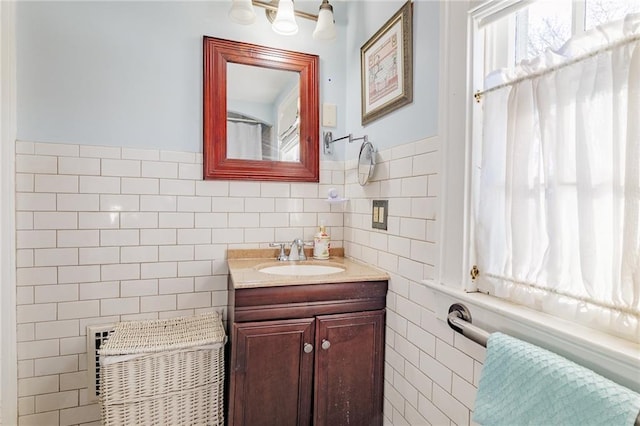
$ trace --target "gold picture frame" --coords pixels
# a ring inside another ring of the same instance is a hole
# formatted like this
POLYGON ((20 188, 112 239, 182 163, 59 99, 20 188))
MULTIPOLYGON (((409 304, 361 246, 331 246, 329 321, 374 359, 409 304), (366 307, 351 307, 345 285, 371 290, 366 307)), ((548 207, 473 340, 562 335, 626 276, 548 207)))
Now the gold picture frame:
POLYGON ((362 125, 367 124, 413 101, 413 77, 412 4, 411 0, 403 5, 361 48, 361 103, 362 125))

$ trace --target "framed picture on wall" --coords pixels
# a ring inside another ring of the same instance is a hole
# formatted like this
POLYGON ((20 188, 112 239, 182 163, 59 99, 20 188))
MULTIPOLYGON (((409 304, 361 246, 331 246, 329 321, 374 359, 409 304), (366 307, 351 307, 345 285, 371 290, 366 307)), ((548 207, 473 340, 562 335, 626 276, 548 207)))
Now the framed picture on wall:
POLYGON ((361 48, 361 103, 362 125, 367 124, 393 111, 402 106, 412 102, 413 98, 413 73, 412 54, 413 50, 412 35, 412 2, 408 0, 361 48))

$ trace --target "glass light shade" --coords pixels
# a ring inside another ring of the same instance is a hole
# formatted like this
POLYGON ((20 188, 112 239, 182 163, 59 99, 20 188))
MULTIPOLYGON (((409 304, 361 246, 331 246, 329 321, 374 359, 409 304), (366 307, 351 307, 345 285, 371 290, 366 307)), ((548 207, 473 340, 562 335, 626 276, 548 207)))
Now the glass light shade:
POLYGON ((295 35, 298 31, 298 26, 295 20, 293 0, 280 0, 275 20, 272 25, 273 32, 283 35, 295 35))
POLYGON ((232 5, 229 11, 228 15, 231 20, 236 23, 241 24, 247 25, 251 24, 255 21, 256 17, 251 0, 232 0, 232 5))
POLYGON ((318 40, 336 40, 336 31, 333 13, 333 9, 331 5, 327 2, 323 2, 319 11, 317 23, 316 27, 313 33, 313 39, 318 40))

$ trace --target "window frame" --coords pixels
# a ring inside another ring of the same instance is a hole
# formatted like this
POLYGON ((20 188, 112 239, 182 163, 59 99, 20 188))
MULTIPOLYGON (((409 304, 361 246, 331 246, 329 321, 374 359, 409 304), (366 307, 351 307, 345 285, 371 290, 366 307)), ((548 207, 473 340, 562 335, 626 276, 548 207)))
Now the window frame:
MULTIPOLYGON (((474 95, 485 90, 484 81, 487 74, 499 67, 496 57, 487 47, 487 40, 502 44, 497 49, 494 45, 494 50, 501 48, 505 49, 513 64, 509 63, 508 67, 515 66, 515 46, 516 42, 515 31, 515 19, 502 19, 509 16, 514 17, 517 12, 540 0, 490 0, 482 5, 469 11, 469 29, 468 40, 470 48, 469 57, 469 76, 471 92, 474 95), (490 68, 487 67, 487 61, 491 62, 490 68), (495 26, 499 19, 501 25, 495 26), (494 24, 494 29, 489 27, 494 24)), ((481 101, 475 99, 469 109, 469 128, 466 140, 466 149, 469 156, 465 194, 468 207, 465 212, 465 225, 464 243, 468 248, 467 254, 463 259, 463 269, 470 272, 464 275, 463 287, 466 292, 482 292, 471 275, 476 263, 476 236, 474 222, 478 200, 481 164, 483 114, 481 101)), ((586 14, 587 0, 572 0, 572 30, 571 37, 584 33, 586 29, 586 14)))
MULTIPOLYGON (((517 24, 514 17, 517 12, 541 0, 490 0, 469 12, 469 32, 468 39, 470 48, 469 59, 469 68, 471 93, 475 94, 484 90, 484 81, 486 74, 502 66, 515 67, 517 24), (494 43, 494 49, 487 49, 488 42, 494 43), (502 19, 510 16, 514 19, 502 19)), ((469 110, 470 127, 466 142, 469 155, 468 177, 466 193, 467 207, 465 214, 466 231, 464 237, 464 242, 468 250, 463 260, 463 269, 469 273, 463 275, 463 287, 466 292, 479 292, 477 283, 472 276, 472 271, 476 266, 475 236, 474 221, 478 199, 480 175, 479 177, 482 146, 481 136, 483 119, 481 101, 474 100, 469 110)), ((572 36, 584 32, 586 4, 587 0, 572 1, 572 36)))
POLYGON ((428 291, 428 303, 446 328, 447 310, 452 303, 465 303, 472 312, 474 324, 490 332, 499 331, 533 343, 564 356, 640 393, 640 383, 631 379, 637 371, 637 346, 627 340, 519 305, 477 292, 467 292, 463 283, 470 283, 469 269, 470 261, 469 251, 470 171, 470 144, 472 111, 474 107, 472 79, 473 61, 472 14, 477 7, 498 9, 495 3, 479 5, 468 2, 445 2, 440 5, 441 36, 440 45, 439 131, 440 149, 443 161, 442 165, 439 252, 440 260, 435 267, 434 278, 423 279, 422 283, 428 291))

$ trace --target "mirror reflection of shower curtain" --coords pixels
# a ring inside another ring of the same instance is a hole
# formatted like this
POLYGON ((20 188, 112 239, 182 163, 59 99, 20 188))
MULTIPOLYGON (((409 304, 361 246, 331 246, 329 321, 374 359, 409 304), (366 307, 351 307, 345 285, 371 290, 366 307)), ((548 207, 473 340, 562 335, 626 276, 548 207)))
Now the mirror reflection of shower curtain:
POLYGON ((262 160, 262 125, 249 123, 235 122, 227 120, 227 158, 254 160, 262 160))

